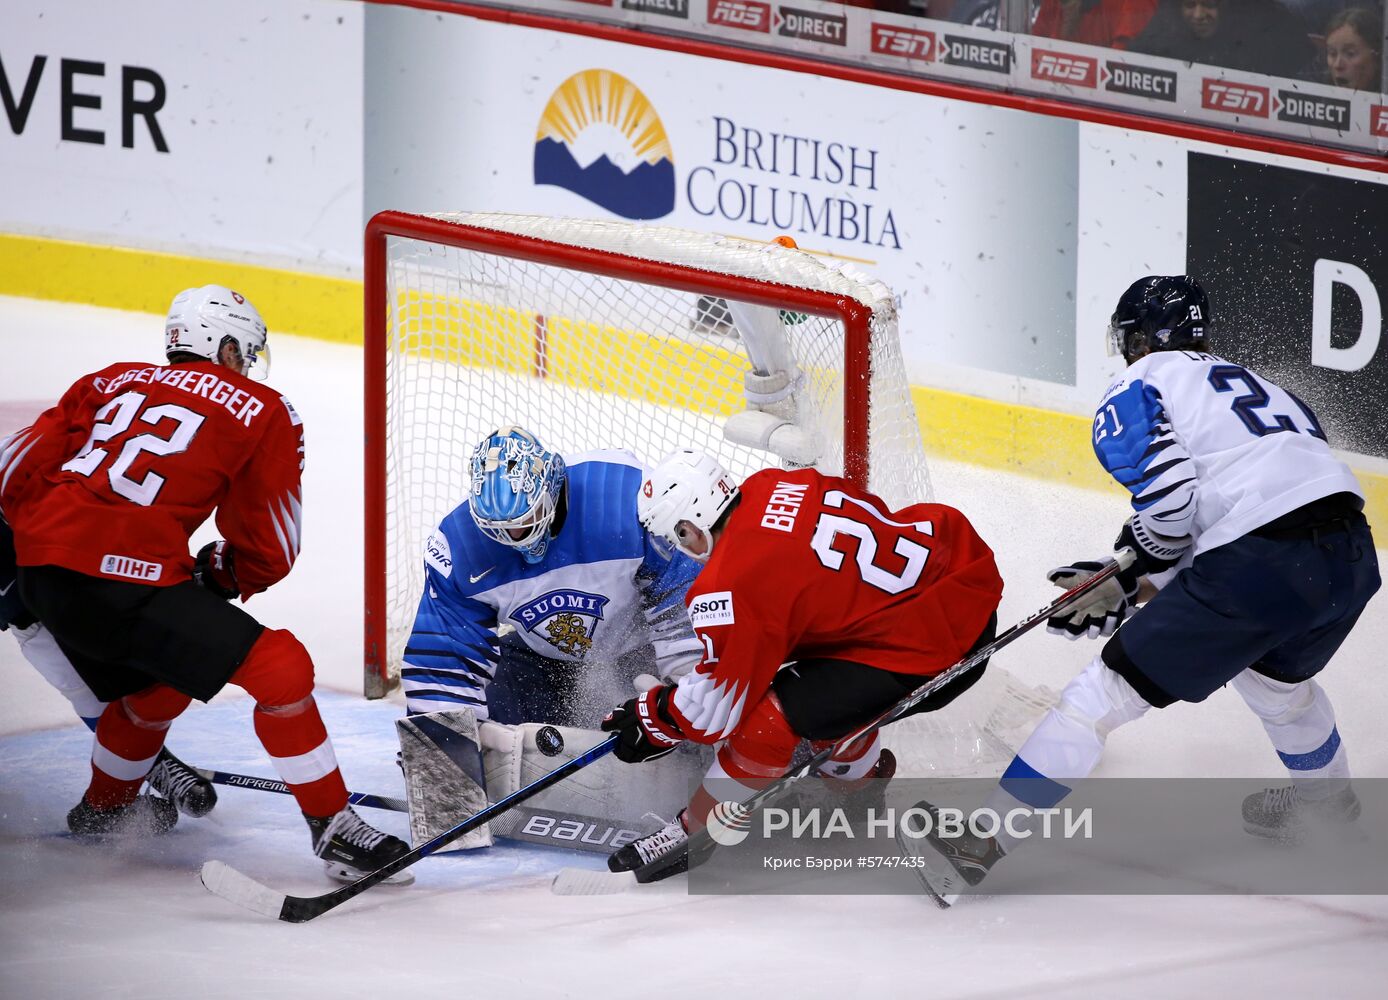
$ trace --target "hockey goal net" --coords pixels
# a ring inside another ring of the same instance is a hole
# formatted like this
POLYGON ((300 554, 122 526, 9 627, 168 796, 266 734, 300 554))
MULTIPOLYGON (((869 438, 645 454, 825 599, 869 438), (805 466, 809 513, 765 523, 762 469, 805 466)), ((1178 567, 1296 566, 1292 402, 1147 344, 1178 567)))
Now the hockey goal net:
POLYGON ((736 476, 788 462, 809 464, 867 486, 895 506, 930 498, 929 473, 899 345, 895 302, 887 287, 847 268, 793 247, 630 223, 498 214, 414 215, 383 211, 368 224, 365 252, 366 559, 365 690, 377 698, 397 685, 402 653, 423 587, 422 547, 439 521, 465 497, 468 458, 477 441, 495 428, 516 423, 534 432, 549 447, 570 455, 601 448, 627 448, 648 464, 681 447, 713 452, 736 476), (773 368, 792 369, 782 385, 755 381, 773 368), (768 443, 766 428, 784 423, 768 443))

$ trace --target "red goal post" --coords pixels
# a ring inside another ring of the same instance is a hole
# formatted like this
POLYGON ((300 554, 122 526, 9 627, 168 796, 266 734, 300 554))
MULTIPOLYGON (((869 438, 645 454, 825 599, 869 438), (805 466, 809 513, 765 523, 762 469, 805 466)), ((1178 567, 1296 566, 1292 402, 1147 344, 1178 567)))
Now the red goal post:
POLYGON ((364 260, 365 448, 365 692, 379 698, 398 683, 399 660, 422 588, 422 545, 439 520, 466 497, 466 458, 475 442, 501 423, 523 424, 557 451, 627 448, 649 463, 680 446, 710 450, 738 476, 782 462, 777 455, 728 438, 734 414, 750 409, 743 380, 755 369, 744 315, 767 317, 800 368, 795 417, 824 443, 815 465, 868 487, 897 505, 929 498, 928 472, 900 351, 894 300, 884 286, 836 262, 790 247, 639 224, 491 214, 418 215, 389 211, 374 216, 366 227, 364 260))

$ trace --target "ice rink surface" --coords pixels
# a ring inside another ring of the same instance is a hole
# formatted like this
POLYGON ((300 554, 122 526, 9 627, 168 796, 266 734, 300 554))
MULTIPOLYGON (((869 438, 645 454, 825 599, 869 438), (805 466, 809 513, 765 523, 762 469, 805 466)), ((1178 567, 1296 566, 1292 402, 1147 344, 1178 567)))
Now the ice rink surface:
MULTIPOLYGON (((67 838, 63 818, 87 784, 90 737, 63 700, 23 661, 9 636, 0 639, 0 995, 6 998, 459 997, 964 997, 1381 996, 1388 977, 1388 897, 1151 896, 985 897, 940 912, 925 897, 688 897, 682 879, 612 897, 555 897, 547 886, 554 870, 601 858, 515 846, 421 861, 413 888, 378 888, 305 926, 268 921, 208 895, 194 874, 203 861, 217 857, 284 891, 312 895, 329 890, 290 797, 222 787, 218 809, 156 841, 101 847, 67 838)), ((402 706, 361 699, 361 350, 277 334, 271 317, 272 384, 293 401, 307 428, 304 548, 292 576, 247 607, 265 623, 294 630, 316 659, 323 709, 350 789, 401 796, 392 723, 402 706)), ((1123 499, 960 465, 934 464, 936 498, 964 509, 996 552, 1007 586, 999 620, 1008 625, 1052 599, 1045 569, 1105 552, 1124 514, 1123 499)), ((162 317, 0 297, 0 436, 22 426, 80 375, 119 360, 161 360, 162 317)), ((1227 688, 1200 705, 1174 705, 1112 735, 1098 776, 1284 776, 1258 722, 1227 688)), ((1388 693, 1383 682, 1388 635, 1388 598, 1381 592, 1321 681, 1333 700, 1353 769, 1361 776, 1388 777, 1388 693)), ((169 747, 201 766, 270 776, 270 766, 251 732, 249 700, 234 689, 188 711, 172 728, 169 747)), ((998 656, 1017 677, 1059 688, 1097 652, 1097 644, 1064 642, 1037 631, 998 656)), ((403 816, 367 810, 368 819, 404 836, 403 816)))

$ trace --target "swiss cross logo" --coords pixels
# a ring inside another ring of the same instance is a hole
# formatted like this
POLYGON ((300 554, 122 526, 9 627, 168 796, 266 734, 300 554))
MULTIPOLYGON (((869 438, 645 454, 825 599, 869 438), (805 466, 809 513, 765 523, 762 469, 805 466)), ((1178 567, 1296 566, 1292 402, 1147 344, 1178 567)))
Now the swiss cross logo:
POLYGON ((710 23, 756 32, 767 33, 770 27, 770 5, 752 0, 709 0, 708 17, 710 23))
POLYGON ((653 487, 651 479, 647 479, 643 484, 642 489, 643 495, 648 498, 652 497, 653 493, 653 487))
POLYGON ((235 302, 239 305, 245 303, 244 297, 239 293, 233 290, 232 289, 231 294, 235 302))
POLYGON ((871 51, 875 53, 929 62, 934 60, 936 39, 934 33, 910 28, 872 22, 871 27, 871 51))
POLYGON ((1204 78, 1202 82, 1202 106, 1207 109, 1216 110, 1229 113, 1249 115, 1265 118, 1269 116, 1269 90, 1265 87, 1204 78))
POLYGON ((1097 87, 1097 60, 1089 57, 1034 49, 1032 53, 1031 75, 1034 79, 1090 88, 1097 87))
POLYGON ((1371 134, 1381 137, 1388 137, 1388 105, 1373 105, 1370 110, 1369 126, 1371 134))

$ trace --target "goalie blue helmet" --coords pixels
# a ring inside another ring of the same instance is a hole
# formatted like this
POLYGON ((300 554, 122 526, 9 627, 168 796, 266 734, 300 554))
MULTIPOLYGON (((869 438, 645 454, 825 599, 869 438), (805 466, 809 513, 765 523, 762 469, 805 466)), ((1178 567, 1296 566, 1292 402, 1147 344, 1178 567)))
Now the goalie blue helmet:
POLYGON ((1147 276, 1136 281, 1122 294, 1113 314, 1108 331, 1109 355, 1120 355, 1130 364, 1148 353, 1171 350, 1206 350, 1210 315, 1208 297, 1198 282, 1188 275, 1171 276, 1147 276))
POLYGON ((544 557, 553 533, 557 531, 556 516, 560 512, 567 475, 565 463, 559 454, 546 450, 536 437, 522 428, 511 426, 498 429, 478 444, 470 461, 471 486, 470 511, 476 526, 490 539, 519 551, 527 563, 537 563, 544 557))

